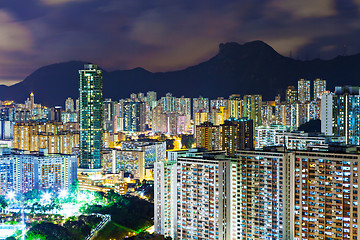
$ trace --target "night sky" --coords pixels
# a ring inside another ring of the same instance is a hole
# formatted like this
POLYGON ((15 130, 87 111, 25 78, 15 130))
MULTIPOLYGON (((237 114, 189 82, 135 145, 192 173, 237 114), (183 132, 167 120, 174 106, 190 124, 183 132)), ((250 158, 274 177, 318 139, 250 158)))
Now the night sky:
POLYGON ((140 66, 152 71, 165 71, 181 69, 196 64, 217 54, 219 43, 232 41, 243 43, 254 40, 263 40, 284 56, 289 56, 292 52, 292 57, 304 60, 318 58, 328 59, 344 53, 344 43, 348 55, 360 52, 360 0, 339 0, 335 1, 325 0, 163 0, 0 0, 0 83, 9 85, 21 80, 39 67, 54 63, 73 60, 93 61, 107 70, 128 69, 140 66))

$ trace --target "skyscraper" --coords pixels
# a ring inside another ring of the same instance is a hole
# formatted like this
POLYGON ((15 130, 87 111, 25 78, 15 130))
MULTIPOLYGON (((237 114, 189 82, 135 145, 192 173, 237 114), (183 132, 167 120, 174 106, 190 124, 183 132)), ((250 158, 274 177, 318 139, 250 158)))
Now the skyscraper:
POLYGON ((127 100, 123 102, 123 112, 124 122, 123 129, 124 131, 135 132, 140 132, 144 131, 145 123, 145 103, 142 101, 135 99, 137 100, 127 100))
POLYGON ((257 126, 261 125, 261 112, 262 100, 262 96, 260 95, 245 95, 244 98, 244 117, 251 119, 254 121, 254 125, 257 126))
POLYGON ((35 102, 34 98, 34 94, 35 93, 31 92, 30 97, 30 109, 32 110, 34 108, 35 102))
POLYGON ((298 100, 302 103, 304 103, 311 100, 310 95, 310 80, 302 79, 301 78, 298 82, 298 100))
POLYGON ((240 94, 234 94, 229 97, 228 106, 230 114, 230 118, 238 119, 242 117, 243 113, 242 99, 240 98, 240 94))
POLYGON ((226 151, 226 153, 233 157, 235 154, 236 150, 249 150, 253 149, 253 144, 254 140, 253 135, 254 130, 253 129, 253 120, 245 118, 240 118, 242 119, 238 119, 230 121, 225 121, 223 125, 222 123, 219 128, 220 134, 220 145, 221 145, 220 149, 226 151))
POLYGON ((208 150, 219 150, 220 148, 219 126, 215 126, 210 122, 204 122, 196 127, 196 146, 199 148, 204 148, 208 150))
POLYGON ((183 96, 179 97, 181 98, 175 98, 175 112, 176 112, 180 115, 190 115, 191 117, 191 98, 186 98, 183 96))
POLYGON ((286 103, 291 104, 296 102, 297 100, 297 92, 295 88, 295 86, 288 86, 287 90, 286 91, 286 103))
POLYGON ((68 97, 65 102, 65 111, 68 112, 73 112, 75 111, 74 106, 74 100, 70 97, 68 97))
POLYGON ((332 118, 333 128, 332 133, 336 136, 341 136, 345 137, 346 143, 349 144, 360 145, 360 88, 358 87, 345 86, 343 87, 335 87, 335 95, 332 96, 332 118))
POLYGON ((289 171, 288 171, 291 153, 279 153, 269 149, 271 151, 237 151, 237 158, 231 159, 231 205, 231 224, 229 229, 232 239, 271 239, 284 240, 293 239, 289 234, 289 224, 290 210, 287 202, 290 194, 289 171))
POLYGON ((102 70, 97 69, 97 65, 91 64, 86 64, 83 70, 79 70, 79 87, 79 103, 80 107, 79 111, 80 115, 79 120, 80 135, 79 152, 80 153, 79 160, 79 168, 89 170, 100 170, 102 158, 101 151, 103 141, 102 137, 103 133, 102 127, 103 101, 102 89, 103 85, 102 80, 102 70))
POLYGON ((171 112, 175 111, 175 98, 171 93, 167 93, 165 97, 162 97, 160 101, 161 101, 161 104, 164 112, 171 112))
POLYGON ((215 153, 211 154, 205 153, 192 153, 183 157, 178 157, 177 166, 177 188, 177 211, 176 215, 177 221, 177 235, 175 239, 216 239, 220 240, 235 239, 230 237, 230 210, 231 206, 230 199, 230 160, 225 157, 215 153))
POLYGON ((157 104, 157 93, 153 91, 148 91, 147 94, 147 101, 151 108, 152 110, 157 104))
POLYGON ((193 116, 195 119, 195 113, 204 112, 209 113, 209 99, 201 96, 198 97, 200 98, 193 98, 193 116))
POLYGON ((322 93, 326 91, 326 80, 320 79, 318 78, 314 80, 314 94, 313 99, 316 100, 321 98, 322 94, 322 93))
POLYGON ((290 224, 291 239, 297 240, 312 239, 359 239, 360 234, 358 229, 360 218, 358 202, 359 196, 358 186, 359 180, 359 170, 360 160, 358 154, 345 153, 319 152, 312 151, 310 152, 295 152, 295 156, 290 162, 290 177, 294 184, 289 184, 291 193, 293 198, 290 202, 290 224))

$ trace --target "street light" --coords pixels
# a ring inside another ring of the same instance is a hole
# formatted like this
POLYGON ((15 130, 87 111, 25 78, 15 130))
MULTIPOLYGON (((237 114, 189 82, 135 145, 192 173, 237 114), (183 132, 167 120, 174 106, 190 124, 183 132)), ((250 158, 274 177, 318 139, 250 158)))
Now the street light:
POLYGON ((46 204, 50 203, 51 198, 51 194, 47 192, 45 192, 42 196, 42 197, 41 201, 46 204))
POLYGON ((67 190, 63 189, 59 192, 59 197, 62 198, 66 198, 68 194, 67 190))
POLYGON ((9 199, 11 201, 15 200, 15 192, 14 191, 10 191, 7 195, 7 199, 9 199))

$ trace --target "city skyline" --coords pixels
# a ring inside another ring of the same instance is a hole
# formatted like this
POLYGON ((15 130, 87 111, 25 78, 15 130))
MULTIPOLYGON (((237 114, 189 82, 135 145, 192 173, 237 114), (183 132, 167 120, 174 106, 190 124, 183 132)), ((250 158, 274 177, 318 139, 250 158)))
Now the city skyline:
POLYGON ((360 45, 356 42, 360 37, 360 0, 265 0, 197 0, 151 1, 129 0, 18 0, 0 2, 0 239, 11 240, 51 239, 56 240, 90 239, 177 240, 236 240, 274 239, 279 240, 311 240, 360 239, 359 223, 360 219, 359 194, 360 170, 360 45))

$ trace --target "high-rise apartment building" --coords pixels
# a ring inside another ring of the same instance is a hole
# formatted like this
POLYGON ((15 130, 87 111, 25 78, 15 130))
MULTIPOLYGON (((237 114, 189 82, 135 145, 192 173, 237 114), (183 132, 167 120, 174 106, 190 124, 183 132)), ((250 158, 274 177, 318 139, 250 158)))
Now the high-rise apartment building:
POLYGON ((198 97, 200 98, 193 98, 193 118, 195 115, 195 113, 199 113, 203 112, 205 113, 209 113, 209 99, 201 96, 198 97))
POLYGON ((230 228, 229 224, 230 216, 230 194, 230 160, 225 158, 223 155, 200 153, 190 153, 186 155, 177 157, 177 206, 176 239, 207 239, 230 240, 230 228))
POLYGON ((153 91, 148 91, 147 94, 147 101, 151 108, 152 110, 157 104, 157 93, 153 91))
POLYGON ((47 154, 46 151, 42 151, 35 154, 26 154, 22 151, 13 153, 9 150, 1 149, 0 154, 0 195, 5 195, 10 191, 14 191, 17 193, 25 193, 34 189, 41 190, 51 190, 58 191, 69 188, 72 183, 77 179, 77 157, 74 155, 63 155, 47 154))
POLYGON ((237 157, 231 160, 231 196, 227 196, 231 198, 231 222, 230 229, 231 239, 241 239, 245 240, 256 239, 277 239, 286 240, 291 239, 289 229, 290 229, 289 222, 290 213, 289 202, 290 194, 289 173, 288 169, 289 167, 290 155, 286 153, 255 151, 237 151, 237 157))
POLYGON ((260 95, 245 95, 243 104, 244 104, 243 110, 244 112, 243 116, 254 121, 254 126, 257 126, 261 125, 261 114, 262 100, 262 96, 260 95))
POLYGON ((180 115, 187 115, 191 116, 191 98, 186 98, 183 96, 179 97, 181 98, 175 98, 175 112, 179 114, 180 115))
POLYGON ((329 93, 324 93, 321 97, 321 117, 320 115, 321 123, 321 132, 324 134, 328 136, 332 136, 333 134, 333 93, 327 92, 329 93))
POLYGON ((295 152, 294 163, 292 163, 290 171, 292 183, 291 185, 291 192, 293 199, 290 203, 291 214, 290 219, 291 226, 290 233, 294 240, 317 239, 360 239, 359 223, 360 219, 359 208, 358 204, 359 198, 359 192, 358 188, 359 180, 359 171, 360 161, 359 154, 331 153, 310 151, 312 152, 295 152))
POLYGON ((260 126, 255 128, 255 149, 261 149, 268 146, 273 146, 277 145, 276 136, 288 130, 288 127, 287 127, 283 125, 271 125, 269 126, 260 126))
POLYGON ((41 149, 48 149, 49 154, 72 154, 74 148, 79 146, 79 138, 78 127, 76 123, 68 123, 64 124, 57 122, 49 122, 45 124, 41 123, 33 122, 27 123, 16 123, 13 127, 13 148, 16 149, 31 151, 38 151, 41 149))
POLYGON ((222 107, 226 108, 227 110, 228 106, 228 99, 224 99, 223 97, 219 97, 216 99, 210 100, 210 109, 220 109, 222 107))
POLYGON ((335 91, 335 95, 332 96, 332 118, 333 128, 332 133, 336 136, 344 136, 347 144, 360 145, 360 91, 359 87, 352 87, 346 86, 344 87, 336 87, 335 91))
POLYGON ((219 150, 220 148, 220 139, 219 126, 215 126, 210 122, 205 122, 195 127, 197 128, 196 129, 196 147, 199 148, 204 148, 211 151, 212 150, 219 150))
POLYGON ((314 94, 313 98, 314 100, 319 99, 320 99, 322 95, 326 90, 326 80, 318 78, 314 80, 314 94))
POLYGON ((73 112, 75 111, 74 104, 74 100, 72 98, 68 97, 65 101, 65 112, 73 112))
POLYGON ((103 143, 102 136, 103 138, 103 123, 102 125, 103 117, 102 118, 103 110, 103 93, 102 70, 97 69, 97 65, 91 64, 86 64, 83 70, 79 70, 80 87, 79 90, 79 126, 80 130, 79 163, 79 168, 86 170, 101 170, 101 160, 102 162, 101 150, 103 143))
POLYGON ((286 91, 286 103, 288 104, 292 104, 296 102, 297 100, 297 94, 298 94, 296 89, 295 86, 288 86, 287 90, 286 91))
POLYGON ((130 100, 130 99, 123 102, 123 119, 124 117, 123 125, 123 129, 124 131, 135 132, 141 132, 145 130, 145 104, 143 101, 135 100, 130 100))
POLYGON ((176 239, 177 219, 176 220, 177 208, 177 169, 176 160, 169 159, 168 161, 161 161, 155 162, 154 167, 154 179, 157 184, 154 187, 154 214, 155 212, 154 224, 155 232, 163 235, 166 237, 171 237, 172 239, 176 239))
POLYGON ((243 115, 243 101, 240 97, 240 94, 234 94, 230 96, 228 102, 228 106, 230 118, 238 119, 242 117, 243 115))
POLYGON ((303 103, 311 101, 310 90, 310 80, 303 79, 299 79, 301 80, 298 80, 298 102, 299 100, 302 104, 303 103))
POLYGON ((163 111, 166 112, 174 112, 175 110, 175 98, 171 93, 167 93, 166 96, 161 98, 160 101, 160 102, 162 106, 163 111))
POLYGON ((109 98, 110 99, 105 99, 103 103, 103 130, 108 131, 111 133, 115 132, 114 131, 115 110, 115 102, 114 102, 109 98))
POLYGON ((220 125, 220 149, 225 151, 229 156, 235 156, 236 150, 249 150, 253 149, 253 145, 254 140, 253 135, 254 130, 253 129, 253 120, 251 120, 246 118, 242 118, 237 120, 227 121, 220 125))

